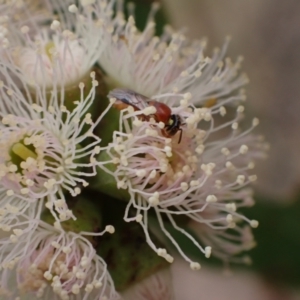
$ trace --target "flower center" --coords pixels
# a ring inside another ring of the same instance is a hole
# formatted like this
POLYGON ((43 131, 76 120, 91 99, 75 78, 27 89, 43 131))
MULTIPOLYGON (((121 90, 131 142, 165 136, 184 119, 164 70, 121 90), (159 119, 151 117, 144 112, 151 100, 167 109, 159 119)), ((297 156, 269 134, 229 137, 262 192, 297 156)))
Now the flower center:
POLYGON ((25 75, 24 79, 31 87, 40 86, 50 88, 52 87, 53 83, 64 86, 71 86, 75 84, 78 89, 78 84, 88 72, 90 68, 85 63, 85 56, 86 54, 84 49, 78 40, 63 40, 56 37, 45 39, 36 40, 36 48, 27 46, 21 48, 14 52, 14 61, 25 75))
POLYGON ((32 159, 36 160, 38 156, 37 156, 35 147, 31 144, 32 145, 25 145, 24 143, 24 139, 12 145, 12 146, 10 150, 10 156, 11 160, 10 161, 12 164, 17 166, 19 172, 21 172, 21 164, 31 158, 32 159))
POLYGON ((45 49, 45 53, 48 57, 51 62, 53 62, 53 54, 55 50, 55 43, 52 41, 48 41, 50 42, 46 43, 44 49, 45 49))
POLYGON ((63 163, 61 154, 63 147, 54 135, 50 132, 45 130, 41 124, 35 121, 28 121, 10 115, 3 119, 3 123, 5 127, 1 129, 0 154, 0 160, 1 168, 0 177, 2 185, 10 191, 9 193, 20 193, 24 195, 30 193, 31 190, 34 193, 44 193, 46 189, 50 189, 55 183, 59 176, 59 174, 63 169, 63 163))
MULTIPOLYGON (((30 292, 37 293, 37 295, 41 296, 44 294, 44 290, 47 288, 48 284, 54 285, 53 277, 58 276, 56 277, 60 278, 59 283, 62 284, 66 281, 73 276, 72 269, 72 264, 67 265, 65 264, 66 258, 66 254, 59 254, 55 260, 53 260, 53 253, 49 251, 48 255, 44 255, 43 260, 38 261, 38 260, 32 261, 34 262, 25 269, 21 268, 18 270, 19 274, 23 280, 19 283, 19 289, 24 292, 30 292), (51 264, 52 268, 52 274, 48 271, 51 264)), ((59 289, 60 292, 63 289, 59 289)))

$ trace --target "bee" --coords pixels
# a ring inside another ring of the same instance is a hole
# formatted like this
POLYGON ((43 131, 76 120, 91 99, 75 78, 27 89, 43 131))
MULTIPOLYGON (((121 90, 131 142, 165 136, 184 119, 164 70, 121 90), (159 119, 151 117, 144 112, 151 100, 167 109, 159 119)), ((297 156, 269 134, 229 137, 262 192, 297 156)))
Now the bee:
POLYGON ((119 110, 123 110, 129 106, 133 107, 135 111, 139 111, 151 106, 156 107, 156 112, 152 115, 147 116, 143 115, 138 116, 141 120, 145 121, 149 121, 152 116, 157 123, 161 122, 165 124, 165 127, 161 130, 163 137, 173 137, 180 130, 180 134, 178 142, 179 143, 181 142, 182 134, 182 130, 181 126, 183 125, 182 120, 180 116, 176 114, 172 114, 170 107, 163 103, 156 101, 129 89, 118 88, 111 91, 108 95, 108 97, 117 99, 113 106, 119 110))

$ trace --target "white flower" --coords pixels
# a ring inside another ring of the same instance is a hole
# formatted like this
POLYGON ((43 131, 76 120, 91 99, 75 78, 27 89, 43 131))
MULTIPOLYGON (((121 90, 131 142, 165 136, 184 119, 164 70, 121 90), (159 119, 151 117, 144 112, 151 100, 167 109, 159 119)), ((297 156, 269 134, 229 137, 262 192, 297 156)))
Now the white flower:
POLYGON ((90 14, 82 15, 75 5, 70 6, 68 13, 71 20, 76 20, 73 24, 69 24, 69 20, 64 23, 64 16, 61 12, 58 4, 54 1, 52 9, 57 9, 59 20, 53 20, 50 26, 43 25, 33 19, 30 24, 22 26, 17 25, 9 27, 6 31, 7 44, 3 50, 3 55, 10 63, 15 64, 18 69, 26 75, 24 78, 29 85, 33 85, 37 84, 50 88, 54 82, 59 85, 69 88, 77 85, 79 81, 83 81, 90 72, 98 58, 104 45, 103 46, 101 35, 90 14))
MULTIPOLYGON (((256 244, 253 235, 249 226, 235 226, 227 230, 226 225, 227 220, 222 219, 219 223, 218 228, 204 224, 204 226, 199 226, 199 222, 193 222, 189 225, 194 231, 198 237, 203 243, 211 245, 213 253, 212 254, 220 259, 226 263, 240 263, 249 264, 251 261, 250 257, 243 254, 253 248, 256 244)), ((218 215, 213 215, 213 212, 211 212, 210 218, 214 217, 216 220, 218 217, 218 215)), ((210 212, 205 212, 208 214, 210 212)))
POLYGON ((171 277, 170 270, 162 270, 152 275, 145 279, 141 282, 130 288, 122 294, 123 299, 126 300, 174 300, 173 285, 172 279, 171 277))
POLYGON ((98 144, 101 139, 92 132, 102 117, 101 115, 94 123, 91 118, 91 114, 87 112, 93 103, 98 83, 95 79, 95 72, 90 73, 89 88, 85 88, 84 83, 79 83, 77 100, 72 103, 73 109, 67 109, 66 104, 64 87, 59 87, 54 81, 52 89, 48 91, 36 84, 34 88, 27 85, 23 74, 14 70, 14 66, 0 63, 0 76, 5 79, 0 83, 0 115, 1 119, 0 130, 0 192, 2 204, 16 206, 23 210, 29 207, 32 203, 36 204, 40 201, 47 200, 46 205, 51 211, 57 221, 65 220, 73 216, 66 204, 64 190, 73 196, 77 196, 88 183, 83 177, 93 177, 96 173, 94 156, 99 152, 98 144), (19 81, 17 85, 14 80, 19 81))
MULTIPOLYGON (((178 226, 174 217, 178 215, 184 215, 201 224, 217 230, 223 230, 235 227, 238 221, 248 222, 252 227, 256 227, 257 223, 236 212, 236 208, 249 205, 250 191, 244 187, 257 178, 251 171, 254 165, 253 160, 262 156, 264 152, 264 145, 258 137, 248 134, 259 122, 255 118, 253 124, 248 130, 242 131, 237 128, 242 115, 243 108, 239 106, 236 111, 236 116, 232 119, 217 126, 216 121, 220 122, 220 105, 215 105, 210 108, 197 108, 188 104, 188 94, 179 95, 168 93, 168 97, 174 101, 170 107, 173 114, 178 114, 181 119, 182 139, 179 144, 179 132, 171 138, 164 137, 162 131, 165 124, 155 122, 155 112, 150 112, 150 120, 141 121, 141 115, 145 117, 150 107, 135 111, 132 106, 120 112, 120 129, 114 133, 113 142, 103 149, 108 153, 108 159, 99 162, 99 166, 115 178, 118 188, 127 189, 130 195, 130 200, 127 206, 125 217, 125 221, 136 221, 140 223, 144 230, 148 244, 159 255, 171 263, 174 258, 163 249, 158 248, 151 240, 149 233, 148 213, 151 209, 155 211, 160 228, 176 247, 185 260, 189 262, 192 269, 199 269, 200 265, 188 258, 164 225, 167 218, 172 226, 187 237, 209 258, 212 244, 205 239, 206 247, 202 247, 189 233, 178 226), (136 209, 133 217, 130 209, 136 209), (106 168, 113 163, 114 167, 106 168)), ((131 97, 125 89, 123 100, 131 97)), ((159 95, 152 99, 164 97, 159 95)), ((110 95, 118 94, 113 91, 110 95)))
POLYGON ((33 20, 37 21, 45 21, 50 14, 46 8, 48 8, 47 1, 29 0, 2 0, 0 3, 1 21, 7 21, 10 23, 18 24, 20 26, 33 20))
POLYGON ((12 236, 9 238, 2 238, 0 242, 1 264, 0 278, 1 282, 0 294, 8 299, 21 299, 15 297, 26 296, 30 299, 34 297, 46 299, 76 299, 80 300, 85 299, 119 299, 108 271, 105 262, 96 253, 91 243, 85 238, 79 234, 71 232, 65 232, 55 228, 39 220, 29 220, 32 225, 25 230, 14 229, 15 240, 12 236))
POLYGON ((99 59, 99 63, 115 86, 130 88, 149 97, 155 94, 170 92, 190 92, 192 96, 192 102, 197 105, 206 103, 208 100, 219 101, 224 97, 230 95, 235 95, 237 101, 243 99, 244 95, 239 93, 239 89, 249 80, 238 72, 242 59, 238 58, 234 63, 228 58, 224 59, 230 38, 228 38, 221 50, 215 50, 211 59, 205 55, 206 40, 194 41, 188 40, 186 36, 180 32, 175 32, 168 25, 161 37, 155 36, 155 24, 153 18, 158 7, 156 2, 152 7, 145 29, 141 33, 136 27, 134 17, 130 16, 127 22, 124 18, 123 7, 117 8, 117 14, 106 17, 101 29, 106 31, 103 36, 105 47, 99 59))
POLYGON ((10 44, 10 43, 15 44, 20 39, 12 39, 8 36, 12 33, 17 37, 17 30, 23 26, 31 24, 35 24, 34 29, 35 30, 42 24, 48 21, 52 17, 52 13, 49 9, 48 1, 30 0, 2 0, 0 3, 0 48, 2 58, 6 53, 1 51, 2 49, 6 49, 10 44))
POLYGON ((222 102, 229 94, 235 101, 244 100, 245 96, 240 89, 248 80, 246 76, 238 72, 243 58, 238 58, 234 63, 228 58, 224 59, 230 38, 227 38, 225 43, 221 50, 215 50, 211 59, 204 54, 207 41, 191 41, 182 33, 173 31, 168 25, 161 37, 155 36, 155 27, 154 16, 159 7, 158 3, 154 3, 148 17, 147 23, 144 30, 140 32, 135 25, 135 20, 133 14, 134 10, 133 5, 129 6, 129 19, 125 19, 123 3, 112 0, 99 0, 87 1, 83 0, 78 8, 73 5, 69 6, 61 2, 60 9, 64 14, 64 24, 72 24, 76 27, 79 19, 73 18, 71 12, 79 10, 81 18, 90 20, 92 15, 94 20, 90 29, 94 26, 94 39, 100 38, 101 48, 97 53, 99 66, 104 69, 109 83, 116 87, 125 87, 147 96, 169 92, 176 93, 190 92, 192 96, 192 103, 199 105, 210 105, 217 101, 222 102))

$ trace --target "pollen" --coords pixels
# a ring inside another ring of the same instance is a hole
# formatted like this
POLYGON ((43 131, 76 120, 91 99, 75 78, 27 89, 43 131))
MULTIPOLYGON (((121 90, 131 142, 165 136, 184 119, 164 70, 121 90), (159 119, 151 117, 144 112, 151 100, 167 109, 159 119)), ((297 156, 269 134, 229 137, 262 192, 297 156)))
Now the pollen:
POLYGON ((239 185, 240 185, 244 184, 245 180, 245 176, 243 175, 238 175, 237 180, 236 180, 239 185))
POLYGON ((54 30, 54 31, 59 29, 60 27, 60 22, 56 20, 54 20, 51 25, 51 29, 54 30))
POLYGON ((115 228, 111 225, 107 225, 105 229, 105 230, 111 234, 113 234, 115 232, 115 228))
POLYGON ((225 156, 229 156, 230 154, 230 152, 228 148, 222 148, 221 151, 221 153, 225 155, 225 156))
POLYGON ((248 147, 246 145, 242 145, 240 148, 239 152, 242 154, 246 154, 248 151, 248 147))
POLYGON ((144 115, 150 115, 155 114, 157 110, 156 109, 154 106, 150 106, 148 107, 147 107, 142 111, 144 115))
POLYGON ((252 126, 254 127, 258 125, 259 123, 259 119, 258 118, 254 118, 252 122, 252 126))
POLYGON ((227 115, 226 114, 226 110, 224 106, 221 106, 219 110, 220 111, 220 115, 223 116, 227 115))
POLYGON ((206 246, 208 247, 205 247, 205 257, 208 258, 211 256, 212 248, 210 246, 206 246))
POLYGON ((149 203, 153 206, 155 206, 159 204, 159 194, 160 193, 156 192, 149 198, 149 203))
POLYGON ((77 6, 74 4, 70 5, 68 8, 69 12, 74 13, 76 13, 78 10, 77 6))
POLYGON ((217 202, 217 199, 215 195, 208 195, 206 199, 206 202, 213 203, 213 202, 217 202))
POLYGON ((190 264, 190 268, 193 270, 200 270, 201 267, 199 263, 195 262, 191 262, 190 264))
POLYGON ((256 220, 251 220, 250 225, 252 226, 250 227, 257 228, 259 224, 260 223, 256 220))

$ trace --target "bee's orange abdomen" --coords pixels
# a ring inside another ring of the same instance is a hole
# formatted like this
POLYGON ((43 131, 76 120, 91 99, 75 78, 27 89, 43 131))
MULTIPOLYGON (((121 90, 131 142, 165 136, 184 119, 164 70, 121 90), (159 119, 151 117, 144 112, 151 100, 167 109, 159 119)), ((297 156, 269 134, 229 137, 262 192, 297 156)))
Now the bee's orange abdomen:
POLYGON ((116 100, 114 104, 113 103, 113 107, 119 110, 122 110, 128 107, 129 105, 120 100, 116 100))
POLYGON ((151 106, 154 106, 156 109, 156 113, 154 114, 156 121, 157 122, 162 122, 165 124, 167 124, 169 120, 172 113, 171 110, 166 104, 152 100, 147 103, 151 106))

